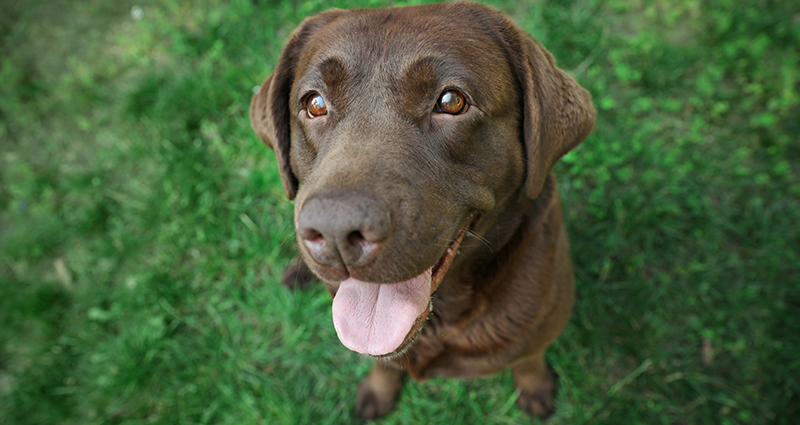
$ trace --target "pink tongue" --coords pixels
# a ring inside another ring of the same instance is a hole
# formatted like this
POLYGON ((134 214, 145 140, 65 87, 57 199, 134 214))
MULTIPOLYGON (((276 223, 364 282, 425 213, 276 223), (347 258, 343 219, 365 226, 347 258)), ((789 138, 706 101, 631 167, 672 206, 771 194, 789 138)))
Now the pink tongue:
POLYGON ((407 281, 390 284, 379 284, 364 282, 351 278, 341 282, 332 304, 332 313, 334 325, 340 340, 347 348, 360 353, 374 355, 382 355, 390 353, 399 348, 416 320, 428 307, 430 297, 431 269, 407 281))

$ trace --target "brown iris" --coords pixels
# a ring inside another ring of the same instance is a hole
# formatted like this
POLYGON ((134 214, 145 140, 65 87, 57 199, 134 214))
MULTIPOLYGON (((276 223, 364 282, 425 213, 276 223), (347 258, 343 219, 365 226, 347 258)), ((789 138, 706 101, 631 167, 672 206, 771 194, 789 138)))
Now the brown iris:
POLYGON ((437 102, 437 111, 440 112, 455 115, 459 114, 465 111, 467 103, 465 97, 461 92, 454 90, 446 90, 440 97, 437 102))
POLYGON ((313 94, 307 99, 306 104, 306 109, 309 117, 312 118, 328 114, 327 113, 327 106, 322 96, 318 94, 313 94))

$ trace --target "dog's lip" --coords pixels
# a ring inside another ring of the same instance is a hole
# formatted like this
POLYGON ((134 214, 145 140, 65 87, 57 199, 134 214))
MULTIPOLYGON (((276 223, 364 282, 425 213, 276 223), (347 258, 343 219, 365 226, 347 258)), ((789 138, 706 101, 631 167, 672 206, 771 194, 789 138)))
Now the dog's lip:
POLYGON ((460 228, 458 232, 446 249, 444 254, 435 264, 432 269, 431 286, 431 292, 428 311, 420 315, 416 320, 402 344, 393 352, 377 356, 373 355, 368 356, 378 360, 389 360, 403 354, 412 346, 424 327, 424 324, 433 308, 432 302, 434 294, 443 280, 452 263, 467 232, 471 230, 480 217, 480 213, 473 213, 460 228))
POLYGON ((453 261, 466 234, 472 227, 476 220, 477 222, 478 214, 474 212, 460 229, 456 236, 452 240, 442 256, 433 267, 432 272, 431 294, 433 294, 441 283, 444 277, 453 261))

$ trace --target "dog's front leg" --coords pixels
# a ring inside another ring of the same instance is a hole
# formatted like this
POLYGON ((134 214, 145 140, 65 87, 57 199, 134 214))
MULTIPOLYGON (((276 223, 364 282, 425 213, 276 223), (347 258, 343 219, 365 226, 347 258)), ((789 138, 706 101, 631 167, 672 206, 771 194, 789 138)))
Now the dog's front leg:
POLYGON ((366 419, 372 419, 379 418, 387 414, 393 406, 397 398, 399 391, 403 384, 403 373, 398 364, 391 361, 376 361, 368 374, 361 382, 358 388, 356 404, 356 411, 359 417, 366 419))

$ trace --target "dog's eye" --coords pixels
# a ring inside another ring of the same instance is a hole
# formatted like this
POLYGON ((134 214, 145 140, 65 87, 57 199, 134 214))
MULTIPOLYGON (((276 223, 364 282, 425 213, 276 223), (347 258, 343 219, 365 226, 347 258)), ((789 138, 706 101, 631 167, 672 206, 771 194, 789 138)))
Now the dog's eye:
POLYGON ((461 92, 454 90, 448 90, 441 95, 437 102, 437 112, 446 113, 448 114, 457 115, 465 111, 467 103, 465 97, 461 92))
POLYGON ((314 94, 307 99, 306 104, 306 110, 308 114, 309 118, 312 118, 328 114, 327 113, 327 107, 324 98, 318 94, 314 94))

